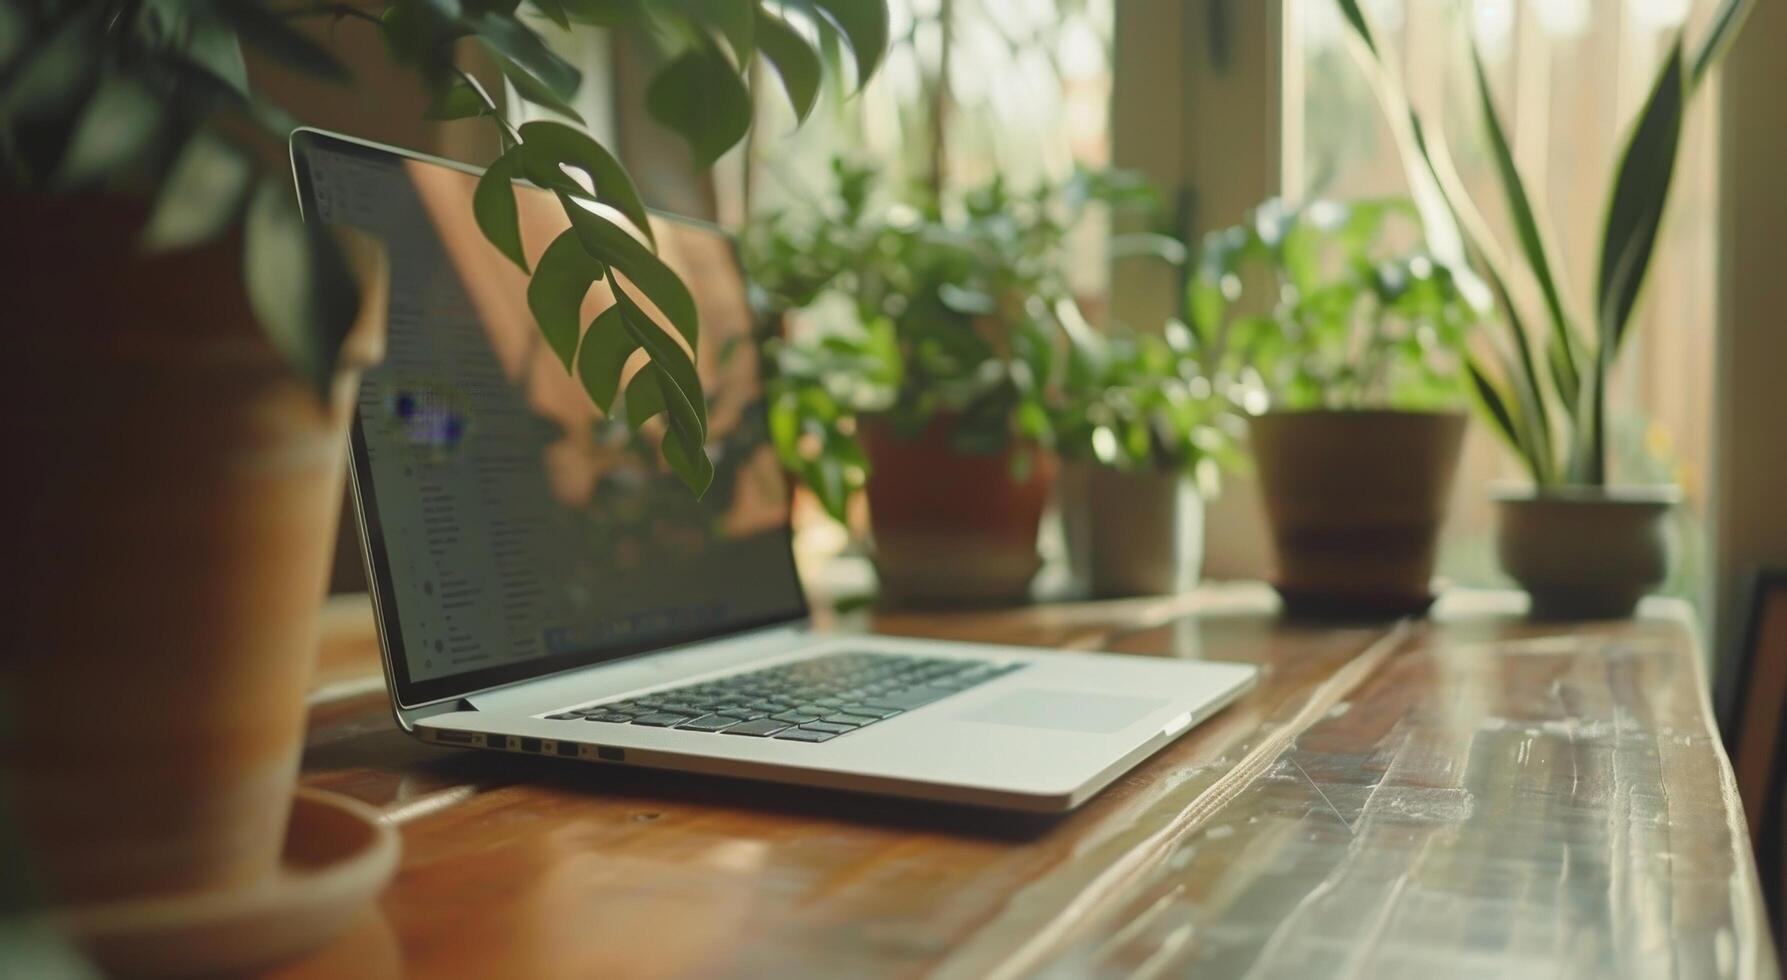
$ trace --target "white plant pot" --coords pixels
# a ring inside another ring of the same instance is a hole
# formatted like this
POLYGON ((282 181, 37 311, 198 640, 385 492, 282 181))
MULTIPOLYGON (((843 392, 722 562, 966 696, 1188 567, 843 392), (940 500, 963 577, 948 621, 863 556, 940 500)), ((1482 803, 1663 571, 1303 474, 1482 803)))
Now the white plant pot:
POLYGON ((1204 517, 1202 501, 1193 484, 1177 471, 1124 471, 1077 462, 1064 469, 1061 497, 1063 526, 1074 576, 1094 597, 1177 594, 1196 586, 1202 566, 1204 517))

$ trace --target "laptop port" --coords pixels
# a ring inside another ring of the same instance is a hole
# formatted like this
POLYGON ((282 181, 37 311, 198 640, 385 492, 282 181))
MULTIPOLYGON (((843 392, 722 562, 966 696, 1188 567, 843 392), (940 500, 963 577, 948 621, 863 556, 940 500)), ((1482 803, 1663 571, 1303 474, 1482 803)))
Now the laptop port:
POLYGON ((625 754, 623 749, 617 747, 601 746, 597 748, 597 754, 598 758, 605 761, 620 762, 625 760, 625 754))
POLYGON ((499 750, 507 748, 507 741, 506 736, 498 735, 487 735, 485 738, 486 747, 499 750))
POLYGON ((570 757, 577 757, 579 754, 579 746, 575 743, 561 741, 556 744, 556 751, 559 756, 570 757))
POLYGON ((471 733, 455 731, 430 729, 430 734, 433 741, 446 744, 465 745, 475 745, 476 737, 471 733))
POLYGON ((538 753, 542 748, 541 739, 532 737, 520 737, 520 747, 523 752, 538 753))

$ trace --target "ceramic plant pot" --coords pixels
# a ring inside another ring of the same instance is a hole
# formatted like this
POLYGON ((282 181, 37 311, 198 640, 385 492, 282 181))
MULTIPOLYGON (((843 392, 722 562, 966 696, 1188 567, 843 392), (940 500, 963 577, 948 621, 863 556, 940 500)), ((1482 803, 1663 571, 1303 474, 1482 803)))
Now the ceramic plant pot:
POLYGON ((1537 619, 1623 618, 1631 615, 1642 597, 1660 587, 1668 575, 1673 551, 1669 519, 1681 496, 1674 486, 1648 487, 1570 487, 1499 490, 1495 496, 1498 507, 1497 549, 1502 568, 1531 596, 1531 614, 1537 619))
POLYGON ((1126 471, 1077 461, 1064 467, 1062 482, 1062 509, 1070 562, 1076 579, 1095 598, 1177 594, 1195 587, 1199 579, 1203 554, 1204 510, 1202 499, 1191 482, 1180 471, 1126 471))
POLYGON ((1430 604, 1437 542, 1458 465, 1466 422, 1464 414, 1381 411, 1315 411, 1266 414, 1250 421, 1250 437, 1274 546, 1276 567, 1273 582, 1291 613, 1327 616, 1392 616, 1423 612, 1430 604))
POLYGON ((92 198, 58 204, 0 199, 0 269, 9 327, 0 385, 0 433, 10 462, 0 486, 5 652, 0 661, 0 783, 24 842, 36 893, 61 908, 236 888, 265 879, 280 859, 302 743, 306 694, 345 477, 345 437, 360 370, 382 354, 385 283, 382 255, 373 247, 352 256, 365 277, 366 311, 346 342, 341 370, 326 401, 295 376, 259 332, 243 290, 239 241, 149 258, 136 247, 136 216, 92 198))
POLYGON ((1005 604, 1025 601, 1042 561, 1037 549, 1038 528, 1059 466, 1055 455, 1031 447, 1031 464, 1024 479, 1013 478, 1013 448, 990 455, 967 455, 950 444, 952 418, 940 415, 915 437, 905 438, 885 418, 865 417, 859 433, 872 470, 865 485, 882 601, 894 605, 920 606, 1005 604))

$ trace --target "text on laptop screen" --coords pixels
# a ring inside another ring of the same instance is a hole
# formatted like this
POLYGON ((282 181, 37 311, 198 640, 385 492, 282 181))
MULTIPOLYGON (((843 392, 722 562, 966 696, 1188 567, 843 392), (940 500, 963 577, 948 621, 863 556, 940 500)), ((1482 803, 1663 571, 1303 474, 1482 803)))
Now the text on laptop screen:
MULTIPOLYGON (((388 245, 391 279, 388 352, 382 365, 367 374, 359 398, 357 470, 386 626, 410 692, 456 693, 532 674, 800 617, 805 611, 790 551, 787 486, 767 437, 746 295, 731 244, 722 235, 675 221, 653 220, 661 256, 691 287, 703 325, 698 360, 710 403, 709 453, 717 475, 699 502, 659 461, 662 416, 632 434, 620 408, 605 418, 542 338, 527 305, 528 277, 486 242, 470 207, 477 176, 441 165, 306 132, 293 142, 308 218, 372 231, 388 245)), ((529 265, 567 225, 559 203, 544 191, 516 188, 529 265)), ((599 283, 581 312, 585 325, 613 301, 599 283)))

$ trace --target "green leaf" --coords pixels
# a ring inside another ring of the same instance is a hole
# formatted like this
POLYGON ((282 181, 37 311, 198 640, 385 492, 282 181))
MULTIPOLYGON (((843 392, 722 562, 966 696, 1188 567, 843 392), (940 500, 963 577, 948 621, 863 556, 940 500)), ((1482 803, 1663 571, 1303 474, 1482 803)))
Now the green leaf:
MULTIPOLYGON (((672 470, 697 499, 703 497, 713 481, 715 467, 706 452, 704 437, 696 434, 688 427, 685 419, 673 409, 669 412, 670 426, 661 445, 662 454, 672 470)), ((667 402, 675 397, 669 382, 660 373, 655 380, 667 402)))
MULTIPOLYGON (((571 99, 576 93, 581 82, 581 72, 550 49, 539 36, 513 16, 487 10, 467 17, 463 20, 475 33, 481 44, 499 57, 499 63, 518 89, 522 87, 517 75, 536 81, 561 102, 571 99)), ((523 91, 523 96, 534 102, 534 98, 523 91)))
POLYGON ((576 368, 580 382, 596 406, 606 415, 611 413, 625 365, 639 345, 622 321, 622 308, 617 304, 603 312, 591 323, 578 350, 576 368))
POLYGON ((698 167, 707 168, 743 138, 750 126, 753 110, 748 88, 728 60, 713 42, 704 40, 675 58, 655 76, 647 90, 646 102, 649 113, 662 124, 680 134, 688 142, 698 167))
POLYGON ((357 316, 361 293, 339 248, 323 227, 301 221, 288 182, 271 178, 262 180, 253 194, 244 224, 244 280, 251 306, 269 341, 322 397, 327 399, 334 377, 340 349, 357 316))
POLYGON ((492 54, 492 58, 519 96, 526 101, 543 107, 553 112, 582 123, 582 116, 564 99, 517 64, 499 55, 492 54))
POLYGON ((582 324, 581 307, 592 285, 604 272, 602 264, 589 256, 574 232, 567 230, 557 237, 540 257, 527 289, 528 304, 548 344, 569 372, 577 350, 582 324))
POLYGON ((1526 448, 1522 452, 1536 480, 1542 484, 1550 482, 1554 474, 1551 422, 1542 391, 1526 327, 1507 291, 1505 283, 1498 277, 1492 276, 1491 281, 1507 317, 1507 332, 1511 337, 1517 359, 1506 372, 1521 408, 1521 417, 1527 426, 1522 443, 1526 448))
POLYGON ((1356 0, 1336 0, 1342 13, 1356 34, 1373 56, 1379 56, 1379 50, 1373 33, 1369 25, 1368 19, 1356 0))
POLYGON ((629 427, 637 431, 653 417, 666 411, 664 391, 657 383, 655 365, 646 365, 633 376, 626 389, 625 408, 629 427))
POLYGON ((857 66, 857 85, 859 89, 875 73, 885 53, 889 39, 888 9, 885 0, 806 0, 842 32, 852 50, 857 66))
POLYGON ((542 165, 553 168, 567 165, 583 170, 590 178, 598 200, 615 208, 653 243, 655 238, 646 208, 629 174, 615 157, 588 135, 563 124, 546 121, 524 123, 519 130, 532 173, 542 165))
MULTIPOLYGON (((1552 322, 1553 339, 1548 346, 1554 373, 1560 384, 1573 393, 1576 385, 1577 370, 1574 328, 1565 310, 1554 274, 1550 251, 1514 159, 1505 131, 1495 105, 1482 59, 1473 40, 1471 50, 1475 81, 1489 145, 1528 266, 1538 283, 1552 322)), ((1566 400, 1574 397, 1566 392, 1566 400)))
POLYGON ((1620 161, 1605 222, 1598 277, 1598 320, 1601 346, 1611 355, 1618 352, 1650 263, 1674 173, 1687 92, 1682 44, 1678 35, 1652 89, 1620 161))
POLYGON ((750 0, 676 0, 676 4, 695 22, 717 32, 726 39, 741 71, 747 66, 754 50, 755 6, 750 0))
POLYGON ((57 183, 65 188, 112 176, 137 162, 161 133, 165 106, 148 88, 134 78, 114 74, 104 77, 82 111, 56 175, 57 183))
POLYGON ((625 276, 663 313, 692 349, 698 349, 700 329, 698 309, 688 289, 674 271, 644 245, 614 222, 560 194, 560 202, 588 253, 625 276))
POLYGON ((463 78, 456 78, 452 83, 437 93, 433 101, 423 114, 425 120, 440 121, 469 118, 483 115, 490 111, 481 94, 463 78))
POLYGON ((1521 428, 1515 419, 1509 407, 1507 398, 1489 378, 1474 357, 1467 359, 1466 365, 1473 389, 1498 434, 1505 440, 1518 457, 1526 458, 1519 433, 1521 428))
POLYGON ((567 30, 571 27, 565 5, 559 0, 532 0, 534 6, 541 14, 561 28, 567 30))
POLYGON ((759 13, 757 29, 757 43, 760 51, 774 67, 781 80, 797 119, 804 122, 816 104, 822 76, 822 65, 818 54, 801 35, 779 17, 762 8, 759 13))
POLYGON ((349 80, 350 74, 328 49, 295 28, 264 4, 255 0, 223 0, 209 7, 236 32, 242 43, 303 72, 336 82, 349 80))
POLYGON ((513 183, 520 152, 512 148, 496 160, 479 180, 473 195, 474 215, 487 240, 525 272, 529 270, 520 232, 518 208, 513 183))
POLYGON ((697 369, 691 357, 654 323, 621 284, 613 283, 617 305, 622 311, 622 323, 633 340, 646 351, 652 363, 676 389, 674 396, 667 393, 666 401, 673 414, 680 414, 693 432, 705 440, 707 432, 707 416, 705 398, 697 369))
POLYGON ((1696 90, 1711 69, 1722 56, 1739 31, 1754 5, 1753 0, 1726 0, 1715 16, 1706 36, 1694 56, 1690 83, 1696 90))
POLYGON ((163 182, 153 212, 143 231, 143 246, 153 252, 189 247, 211 239, 229 227, 236 219, 248 197, 253 176, 251 162, 238 148, 204 128, 187 141, 163 182))

